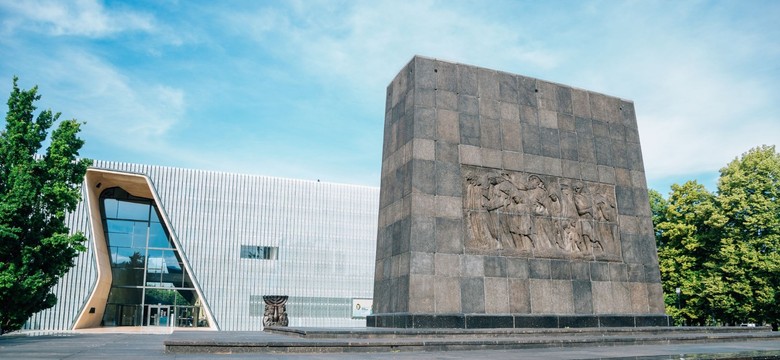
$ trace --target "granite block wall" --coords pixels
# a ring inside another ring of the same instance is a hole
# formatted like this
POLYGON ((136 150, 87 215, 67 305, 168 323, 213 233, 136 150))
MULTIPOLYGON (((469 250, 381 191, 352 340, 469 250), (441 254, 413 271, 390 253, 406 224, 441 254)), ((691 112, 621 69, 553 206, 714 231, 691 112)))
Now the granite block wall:
POLYGON ((374 326, 397 326, 398 314, 417 315, 422 325, 458 316, 495 315, 495 324, 505 324, 509 315, 516 324, 520 316, 585 316, 594 319, 607 315, 664 315, 664 307, 648 195, 634 107, 631 101, 545 81, 499 71, 416 56, 398 74, 387 89, 374 297, 374 326))

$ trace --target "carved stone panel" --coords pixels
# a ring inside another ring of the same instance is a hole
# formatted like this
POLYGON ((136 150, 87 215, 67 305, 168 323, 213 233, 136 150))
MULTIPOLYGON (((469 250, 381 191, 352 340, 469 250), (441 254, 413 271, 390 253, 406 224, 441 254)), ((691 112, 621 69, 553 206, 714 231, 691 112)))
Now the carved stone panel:
POLYGON ((507 256, 597 260, 604 261, 622 261, 618 224, 618 210, 616 204, 615 189, 613 185, 521 172, 513 172, 465 165, 462 169, 464 194, 463 201, 467 252, 478 254, 497 254, 507 256))

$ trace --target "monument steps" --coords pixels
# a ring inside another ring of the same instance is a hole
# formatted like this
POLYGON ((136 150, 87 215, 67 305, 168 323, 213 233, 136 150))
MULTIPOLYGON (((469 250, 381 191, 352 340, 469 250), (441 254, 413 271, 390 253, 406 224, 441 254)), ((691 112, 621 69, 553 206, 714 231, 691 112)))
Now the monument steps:
POLYGON ((461 337, 478 338, 530 336, 607 336, 630 335, 690 334, 763 333, 770 332, 768 327, 630 327, 608 328, 545 328, 541 329, 521 328, 475 329, 414 329, 392 328, 338 328, 296 327, 266 327, 264 331, 269 333, 311 339, 327 339, 350 338, 354 339, 367 338, 446 338, 461 337))
POLYGON ((388 329, 362 328, 293 328, 269 327, 263 332, 175 332, 164 342, 166 353, 313 353, 472 350, 484 350, 610 346, 737 342, 752 341, 780 341, 780 332, 772 332, 770 328, 717 327, 588 328, 570 329, 388 329))

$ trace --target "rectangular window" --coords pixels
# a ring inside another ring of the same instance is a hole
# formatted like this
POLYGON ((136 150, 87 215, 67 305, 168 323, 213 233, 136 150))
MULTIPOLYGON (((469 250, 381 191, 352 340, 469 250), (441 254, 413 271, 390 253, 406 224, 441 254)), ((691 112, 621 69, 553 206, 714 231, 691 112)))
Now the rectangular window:
POLYGON ((278 247, 258 246, 254 246, 242 245, 241 250, 240 257, 243 259, 251 259, 274 260, 278 260, 278 247))

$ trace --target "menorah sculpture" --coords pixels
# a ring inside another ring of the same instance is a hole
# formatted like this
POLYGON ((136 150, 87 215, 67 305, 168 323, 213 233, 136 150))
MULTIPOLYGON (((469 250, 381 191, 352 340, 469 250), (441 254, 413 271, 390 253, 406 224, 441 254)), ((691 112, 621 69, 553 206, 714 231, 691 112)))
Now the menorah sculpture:
POLYGON ((267 295, 262 297, 265 303, 265 309, 263 319, 263 323, 264 327, 275 326, 288 326, 288 317, 286 311, 286 303, 288 299, 288 296, 280 295, 267 295))

